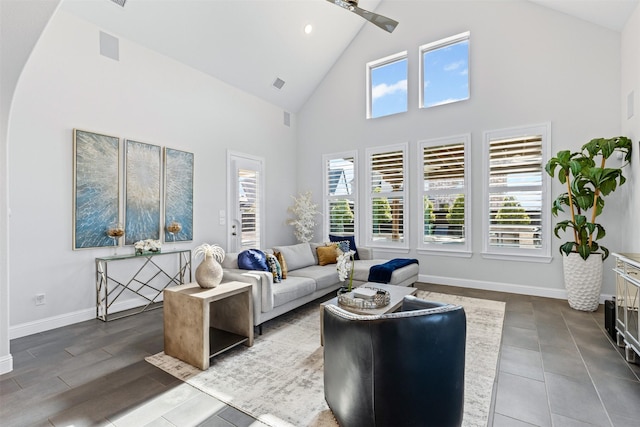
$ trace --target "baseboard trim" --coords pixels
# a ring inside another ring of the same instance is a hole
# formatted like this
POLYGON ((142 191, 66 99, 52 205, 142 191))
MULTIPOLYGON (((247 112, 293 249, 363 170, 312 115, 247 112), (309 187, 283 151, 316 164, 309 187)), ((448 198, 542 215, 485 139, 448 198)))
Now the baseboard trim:
MULTIPOLYGON (((419 275, 420 282, 442 285, 448 285, 474 289, 504 292, 517 294, 543 297, 567 300, 566 289, 555 289, 532 286, 510 284, 506 283, 466 279, 429 275, 419 275)), ((613 298, 610 294, 601 294, 599 303, 603 304, 605 300, 613 298)))
POLYGON ((0 375, 3 374, 10 372, 13 370, 13 359, 10 353, 9 355, 1 357, 0 360, 0 375))
MULTIPOLYGON (((9 339, 13 339, 35 334, 81 322, 96 319, 96 308, 90 308, 70 313, 46 318, 9 327, 9 339)), ((133 299, 116 303, 109 309, 109 315, 119 312, 139 307, 144 304, 138 299, 133 299)), ((161 296, 158 301, 162 300, 161 296)))

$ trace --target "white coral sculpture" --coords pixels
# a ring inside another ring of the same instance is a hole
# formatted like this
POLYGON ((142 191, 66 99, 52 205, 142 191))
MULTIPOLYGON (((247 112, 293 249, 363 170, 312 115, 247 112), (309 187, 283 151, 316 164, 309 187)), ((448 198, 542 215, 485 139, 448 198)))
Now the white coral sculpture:
POLYGON ((221 264, 225 257, 225 252, 223 248, 216 244, 210 244, 204 243, 194 249, 194 257, 197 258, 200 256, 206 257, 211 256, 221 264))
POLYGON ((314 228, 316 224, 315 217, 321 213, 317 209, 317 205, 312 202, 312 196, 310 191, 298 195, 298 197, 292 196, 294 200, 294 205, 288 208, 290 212, 297 216, 297 219, 291 219, 286 222, 290 225, 292 225, 296 228, 294 233, 298 241, 305 243, 311 241, 314 235, 314 228))

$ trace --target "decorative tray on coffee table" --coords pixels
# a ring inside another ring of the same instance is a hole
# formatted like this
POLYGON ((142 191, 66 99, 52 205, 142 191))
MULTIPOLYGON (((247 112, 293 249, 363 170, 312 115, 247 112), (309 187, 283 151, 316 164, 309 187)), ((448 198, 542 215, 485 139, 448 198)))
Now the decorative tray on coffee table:
POLYGON ((360 287, 349 292, 338 295, 338 304, 342 306, 360 309, 375 309, 387 306, 390 302, 390 293, 387 291, 379 288, 369 287, 360 287), (370 294, 365 294, 368 290, 370 294))

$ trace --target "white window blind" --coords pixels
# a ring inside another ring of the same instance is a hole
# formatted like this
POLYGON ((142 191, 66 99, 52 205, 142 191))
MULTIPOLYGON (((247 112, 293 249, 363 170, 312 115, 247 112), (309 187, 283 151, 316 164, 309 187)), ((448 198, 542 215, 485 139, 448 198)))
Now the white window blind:
POLYGON ((489 133, 485 136, 488 152, 488 177, 485 207, 486 223, 485 252, 527 254, 548 256, 548 245, 544 236, 548 222, 548 198, 545 193, 544 164, 549 131, 547 125, 538 127, 502 132, 489 133))
POLYGON ((405 166, 406 156, 406 145, 400 147, 378 152, 369 152, 369 202, 368 206, 369 218, 369 242, 376 245, 404 246, 405 238, 405 225, 406 199, 405 195, 406 179, 406 170, 405 166))
POLYGON ((466 181, 469 167, 467 159, 468 146, 470 139, 470 135, 462 135, 453 137, 421 142, 420 147, 422 155, 420 165, 422 172, 421 188, 422 210, 422 239, 420 247, 424 249, 459 251, 468 251, 468 215, 464 205, 469 205, 466 181))
POLYGON ((325 188, 325 193, 324 214, 326 235, 330 234, 343 235, 355 235, 356 229, 356 160, 355 153, 341 154, 324 156, 325 188))
POLYGON ((238 207, 241 217, 241 246, 244 248, 253 248, 260 247, 260 223, 261 225, 260 216, 261 216, 259 188, 259 172, 254 170, 238 169, 239 195, 238 199, 239 203, 238 207))

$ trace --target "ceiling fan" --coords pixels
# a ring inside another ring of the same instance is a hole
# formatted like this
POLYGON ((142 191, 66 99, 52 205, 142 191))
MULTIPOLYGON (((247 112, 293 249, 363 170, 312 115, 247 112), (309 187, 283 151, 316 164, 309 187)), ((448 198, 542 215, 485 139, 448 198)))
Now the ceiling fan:
POLYGON ((358 7, 358 0, 326 0, 332 3, 350 11, 358 15, 382 29, 390 33, 392 33, 398 24, 398 22, 394 20, 378 14, 362 9, 358 7))

